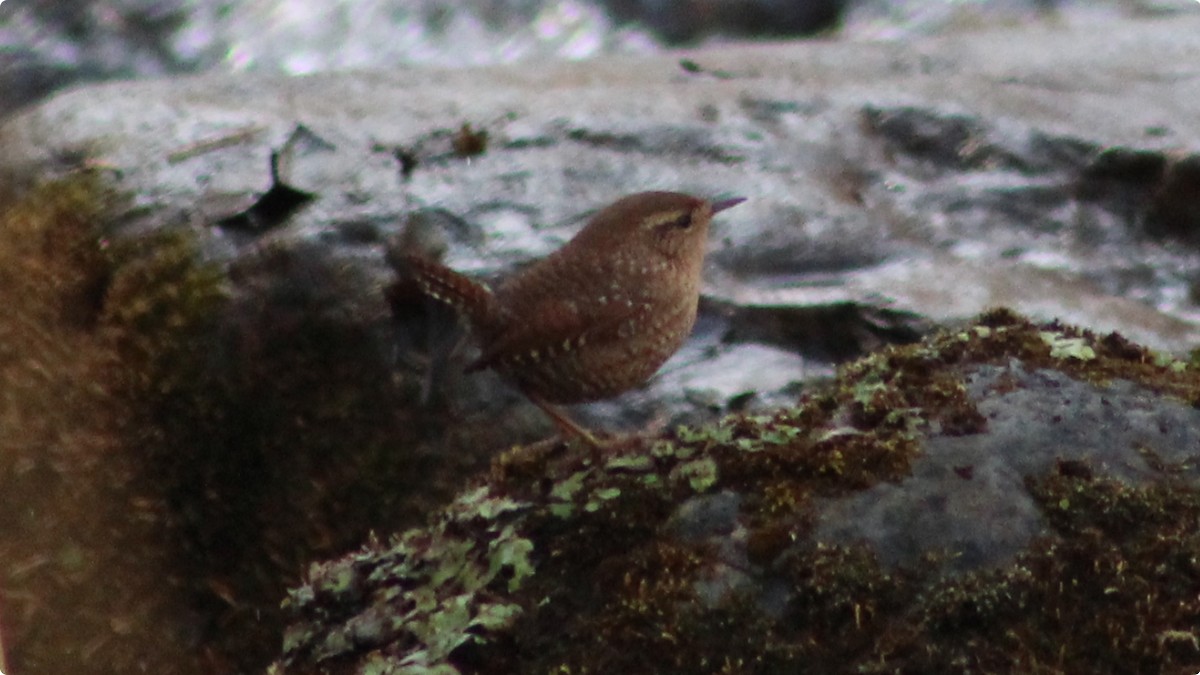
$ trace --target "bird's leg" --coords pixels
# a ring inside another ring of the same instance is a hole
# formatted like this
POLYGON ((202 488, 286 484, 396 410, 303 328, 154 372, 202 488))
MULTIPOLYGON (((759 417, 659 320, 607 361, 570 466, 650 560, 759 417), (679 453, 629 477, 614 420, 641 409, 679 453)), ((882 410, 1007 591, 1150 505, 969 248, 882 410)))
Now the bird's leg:
POLYGON ((547 414, 558 428, 562 434, 568 437, 578 437, 595 449, 600 449, 605 446, 589 431, 571 419, 560 409, 534 394, 526 393, 527 397, 547 414))

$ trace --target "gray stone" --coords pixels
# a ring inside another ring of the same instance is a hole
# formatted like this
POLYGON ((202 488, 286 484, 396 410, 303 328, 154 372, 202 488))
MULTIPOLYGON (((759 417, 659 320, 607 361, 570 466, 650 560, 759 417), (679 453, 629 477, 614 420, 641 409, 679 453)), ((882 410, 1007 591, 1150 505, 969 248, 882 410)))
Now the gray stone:
POLYGON ((815 538, 834 543, 867 542, 886 564, 914 567, 926 553, 941 551, 950 553, 950 569, 963 571, 1005 563, 1027 547, 1031 538, 1045 532, 1042 513, 1025 488, 1025 477, 1050 475, 1058 462, 1074 462, 1134 486, 1165 481, 1164 465, 1190 467, 1173 477, 1196 482, 1200 477, 1200 410, 1122 380, 1103 387, 1048 370, 1030 371, 1015 361, 1007 366, 981 366, 966 377, 970 397, 987 420, 987 433, 968 435, 934 435, 924 443, 924 452, 913 464, 911 476, 896 484, 884 483, 829 505, 823 510, 815 538))
MULTIPOLYGON (((351 265, 365 284, 338 286, 356 321, 388 323, 381 290, 390 282, 384 245, 414 226, 434 231, 450 265, 490 278, 553 249, 570 237, 591 212, 621 195, 644 189, 676 189, 707 195, 745 194, 749 202, 717 219, 705 292, 716 305, 776 314, 785 327, 814 307, 843 307, 827 322, 828 334, 844 336, 837 351, 801 335, 784 346, 805 358, 803 373, 828 374, 831 363, 877 346, 874 317, 886 311, 907 340, 927 327, 918 317, 951 322, 998 303, 1041 317, 1057 316, 1100 330, 1118 330, 1153 347, 1183 351, 1200 339, 1193 299, 1199 259, 1186 205, 1200 123, 1189 113, 1200 92, 1183 56, 1200 47, 1200 17, 1182 16, 1166 20, 1087 21, 941 38, 907 44, 798 44, 726 47, 694 54, 696 68, 682 69, 676 56, 461 70, 398 68, 387 71, 290 78, 226 75, 80 87, 10 120, 0 130, 0 170, 41 170, 80 154, 110 170, 120 188, 134 195, 134 208, 110 236, 136 236, 153 228, 189 226, 201 231, 207 253, 240 269, 253 268, 262 248, 293 251, 308 270, 351 265), (278 213, 243 210, 272 190, 271 157, 278 157, 278 178, 299 201, 278 213), (465 122, 488 134, 483 154, 462 157, 452 147, 465 122)), ((706 314, 694 340, 716 349, 688 350, 628 406, 593 406, 583 417, 606 426, 638 425, 652 416, 683 420, 693 408, 684 389, 747 399, 715 371, 710 385, 693 376, 717 356, 748 374, 778 372, 777 356, 750 342, 729 342, 737 311, 706 314)), ((502 399, 493 380, 472 377, 452 399, 502 399)), ((790 378, 764 378, 760 401, 771 401, 795 388, 790 378)))

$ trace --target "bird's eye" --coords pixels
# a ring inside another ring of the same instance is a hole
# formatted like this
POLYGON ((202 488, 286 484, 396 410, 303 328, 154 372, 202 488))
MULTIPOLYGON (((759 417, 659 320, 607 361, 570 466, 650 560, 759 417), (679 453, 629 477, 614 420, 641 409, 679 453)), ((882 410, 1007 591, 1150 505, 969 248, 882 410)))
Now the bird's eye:
POLYGON ((692 226, 692 212, 683 210, 660 212, 646 219, 645 223, 656 232, 667 233, 679 230, 686 230, 692 226))

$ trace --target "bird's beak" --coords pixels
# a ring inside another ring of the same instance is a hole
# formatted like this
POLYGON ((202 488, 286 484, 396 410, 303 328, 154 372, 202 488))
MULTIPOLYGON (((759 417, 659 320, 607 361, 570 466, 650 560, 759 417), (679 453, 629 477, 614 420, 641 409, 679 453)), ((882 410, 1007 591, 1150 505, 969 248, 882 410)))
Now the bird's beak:
POLYGON ((746 197, 736 197, 717 201, 712 203, 711 208, 711 213, 714 214, 723 211, 746 201, 746 197))

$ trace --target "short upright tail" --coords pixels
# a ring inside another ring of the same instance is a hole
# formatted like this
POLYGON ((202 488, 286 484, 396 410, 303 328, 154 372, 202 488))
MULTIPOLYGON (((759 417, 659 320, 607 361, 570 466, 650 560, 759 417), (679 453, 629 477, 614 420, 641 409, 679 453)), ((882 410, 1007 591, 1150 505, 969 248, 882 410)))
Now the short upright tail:
POLYGON ((403 260, 408 273, 426 295, 451 306, 468 318, 474 327, 479 328, 487 326, 494 320, 496 309, 496 301, 490 289, 483 285, 439 263, 414 255, 404 255, 403 260))

